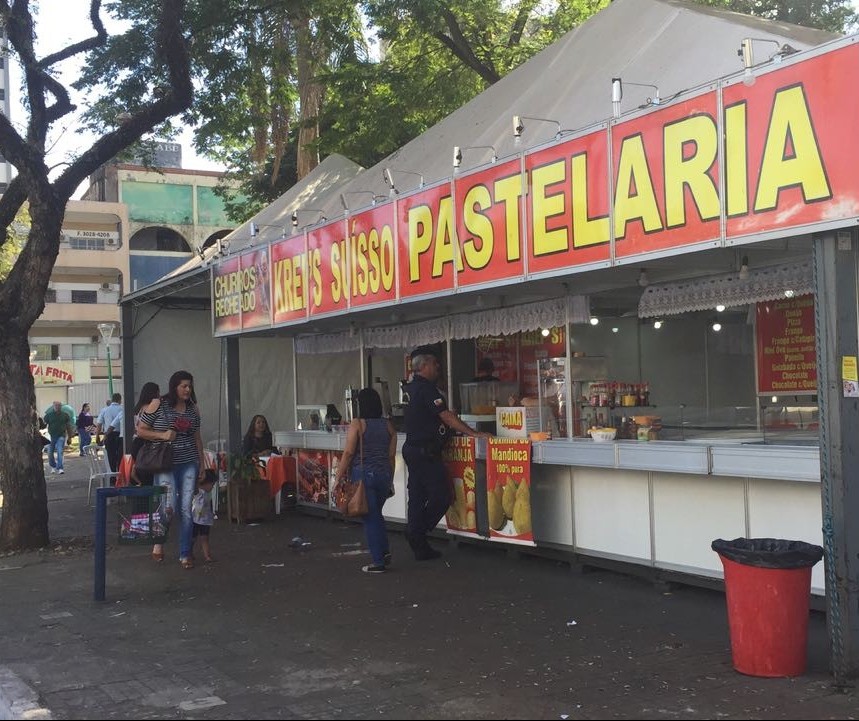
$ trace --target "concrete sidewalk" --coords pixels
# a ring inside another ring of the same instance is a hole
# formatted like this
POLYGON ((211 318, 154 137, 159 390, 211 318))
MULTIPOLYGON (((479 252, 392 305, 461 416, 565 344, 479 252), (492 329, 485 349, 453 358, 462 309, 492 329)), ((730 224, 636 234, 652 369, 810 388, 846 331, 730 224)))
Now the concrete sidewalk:
POLYGON ((401 534, 392 533, 394 563, 390 573, 371 577, 359 571, 367 559, 361 526, 290 512, 258 525, 236 527, 223 518, 216 522, 211 539, 215 563, 184 571, 177 562, 174 534, 164 564, 153 563, 146 547, 117 546, 113 533, 107 561, 107 603, 93 603, 92 512, 85 507, 86 475, 83 459, 67 458, 65 477, 48 477, 53 550, 0 557, 0 707, 23 688, 55 718, 439 718, 686 718, 859 718, 859 696, 835 692, 827 671, 827 642, 822 614, 811 617, 808 673, 797 679, 756 679, 732 671, 723 594, 687 586, 665 592, 644 581, 608 572, 574 573, 567 564, 468 545, 434 542, 445 554, 439 561, 415 563, 401 534), (305 551, 288 548, 296 534, 312 542, 305 551))

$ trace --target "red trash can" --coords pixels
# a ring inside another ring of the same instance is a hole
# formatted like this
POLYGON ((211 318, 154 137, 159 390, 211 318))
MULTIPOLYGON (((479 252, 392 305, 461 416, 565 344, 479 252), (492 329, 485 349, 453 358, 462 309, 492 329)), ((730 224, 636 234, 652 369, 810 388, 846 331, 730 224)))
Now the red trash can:
POLYGON ((733 664, 737 671, 747 675, 763 677, 786 677, 802 675, 806 666, 810 588, 812 566, 822 558, 823 548, 803 542, 764 538, 750 539, 739 538, 729 541, 718 539, 711 546, 719 555, 723 565, 733 664))

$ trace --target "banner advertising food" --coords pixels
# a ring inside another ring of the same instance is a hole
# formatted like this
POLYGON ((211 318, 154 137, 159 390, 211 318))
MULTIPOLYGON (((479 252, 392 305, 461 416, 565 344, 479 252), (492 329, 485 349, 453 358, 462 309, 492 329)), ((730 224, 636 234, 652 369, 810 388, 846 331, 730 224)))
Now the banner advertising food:
MULTIPOLYGON (((668 99, 637 114, 606 122, 558 140, 407 194, 350 217, 329 222, 304 234, 270 244, 271 324, 303 323, 310 317, 380 303, 399 302, 425 296, 442 296, 499 282, 513 283, 539 276, 563 277, 582 269, 629 263, 648 257, 749 241, 749 236, 779 237, 852 223, 859 218, 859 178, 854 169, 859 153, 859 135, 853 131, 859 112, 859 93, 844 93, 845 84, 859 73, 859 43, 850 42, 817 54, 795 56, 753 71, 754 84, 746 84, 738 77, 715 82, 696 95, 668 99)), ((242 303, 248 300, 247 280, 231 257, 213 265, 213 326, 217 334, 242 332, 242 303)))
POLYGON ((308 290, 308 272, 306 238, 304 234, 299 234, 288 239, 276 242, 271 245, 271 264, 273 300, 272 321, 274 325, 307 318, 308 290))
POLYGON ((298 450, 297 455, 298 485, 298 503, 329 507, 330 455, 329 451, 309 450, 298 450))
POLYGON ((399 297, 404 298, 453 290, 455 286, 455 272, 461 264, 455 229, 455 217, 450 183, 441 184, 401 198, 396 202, 398 250, 399 297))
POLYGON ((616 241, 615 256, 622 257, 720 239, 720 204, 718 167, 717 94, 715 90, 619 124, 612 128, 614 195, 614 234, 616 241))
POLYGON ((536 545, 533 539, 531 509, 531 442, 523 439, 505 439, 492 437, 488 440, 486 466, 487 480, 488 509, 490 532, 490 540, 527 545, 536 545))
MULTIPOLYGON (((30 372, 33 377, 35 386, 66 386, 90 383, 89 373, 77 373, 75 368, 76 364, 74 361, 55 361, 36 361, 29 364, 30 372)), ((88 368, 89 362, 80 364, 88 368)))
POLYGON ((607 156, 607 134, 603 130, 525 155, 525 164, 529 187, 527 208, 528 260, 528 272, 532 274, 599 262, 608 262, 610 258, 610 240, 607 156))
POLYGON ((523 189, 520 162, 518 158, 477 172, 454 178, 454 189, 457 244, 452 247, 458 254, 455 258, 459 287, 520 277, 524 271, 520 210, 523 189))
POLYGON ((396 282, 396 257, 394 237, 394 203, 388 204, 357 214, 348 219, 349 237, 349 271, 350 307, 357 307, 396 300, 397 295, 396 282))
POLYGON ((243 292, 243 298, 241 304, 241 325, 243 329, 250 329, 270 326, 270 279, 268 253, 268 247, 256 249, 241 256, 240 261, 243 284, 246 288, 243 292))
POLYGON ((454 499, 445 516, 448 532, 460 535, 477 536, 476 505, 476 484, 475 459, 476 443, 473 437, 455 436, 445 448, 442 455, 454 493, 454 499))
POLYGON ((844 79, 855 76, 859 68, 859 46, 855 43, 757 77, 752 87, 738 83, 723 89, 725 152, 726 157, 725 196, 728 238, 769 231, 786 226, 794 227, 837 219, 846 221, 859 215, 859 185, 856 172, 856 160, 859 155, 859 136, 856 132, 856 119, 859 115, 859 95, 843 92, 844 79))
POLYGON ((816 393, 817 389, 814 302, 814 295, 804 295, 775 301, 756 303, 756 338, 758 381, 758 393, 763 395, 784 394, 816 393))
POLYGON ((212 290, 213 332, 216 336, 222 334, 241 330, 241 307, 242 283, 239 257, 233 257, 213 267, 212 272, 212 290))
POLYGON ((345 222, 341 221, 319 227, 307 232, 309 312, 311 317, 346 310, 348 305, 348 293, 347 248, 344 236, 345 222))

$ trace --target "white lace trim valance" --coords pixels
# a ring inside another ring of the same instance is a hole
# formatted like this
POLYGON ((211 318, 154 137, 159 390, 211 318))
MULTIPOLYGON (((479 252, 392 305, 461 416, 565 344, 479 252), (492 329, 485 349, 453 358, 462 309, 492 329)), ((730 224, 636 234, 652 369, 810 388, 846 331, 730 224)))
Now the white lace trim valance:
POLYGON ((672 315, 694 311, 710 310, 720 303, 728 307, 784 298, 786 290, 791 290, 797 295, 813 293, 813 281, 812 262, 808 261, 747 270, 747 276, 743 278, 736 272, 696 279, 651 285, 646 288, 639 302, 638 315, 642 318, 672 315))
POLYGON ((304 354, 354 351, 360 349, 362 334, 365 348, 402 348, 407 349, 450 339, 474 338, 485 336, 505 335, 547 327, 562 326, 568 321, 574 323, 587 323, 590 317, 588 296, 574 296, 509 307, 461 314, 409 324, 366 329, 349 332, 300 336, 296 337, 296 352, 304 354))

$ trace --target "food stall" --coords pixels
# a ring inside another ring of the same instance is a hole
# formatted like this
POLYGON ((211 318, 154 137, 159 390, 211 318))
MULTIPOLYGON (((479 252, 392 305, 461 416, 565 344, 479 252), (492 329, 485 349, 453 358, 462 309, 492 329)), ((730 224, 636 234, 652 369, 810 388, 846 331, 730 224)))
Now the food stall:
MULTIPOLYGON (((851 38, 756 71, 754 85, 738 75, 686 92, 663 105, 647 107, 368 207, 295 231, 293 235, 219 261, 212 266, 213 329, 215 337, 265 330, 293 334, 296 409, 344 402, 344 391, 382 379, 395 388, 404 375, 404 354, 420 343, 442 343, 448 398, 455 409, 464 408, 460 386, 474 373, 479 355, 515 341, 515 360, 501 357, 521 398, 535 398, 550 439, 533 443, 531 499, 535 543, 594 556, 703 575, 721 576, 718 559, 708 548, 713 537, 785 536, 821 542, 813 313, 815 289, 809 232, 849 226, 858 214, 844 204, 856 184, 852 161, 859 153, 851 125, 859 99, 844 97, 822 77, 849 76, 859 67, 859 48, 851 38), (582 377, 573 361, 606 358, 605 377, 582 377), (586 435, 589 425, 615 429, 615 440, 598 442, 586 435), (532 337, 543 330, 561 337, 556 349, 544 349, 532 337), (642 282, 648 273, 671 279, 660 283, 642 282)), ((298 423, 277 433, 280 446, 309 455, 306 472, 320 486, 342 450, 343 433, 297 430, 298 423)), ((395 501, 387 510, 392 521, 405 518, 405 475, 399 458, 395 501)), ((299 500, 326 508, 329 495, 320 487, 299 500)), ((822 569, 815 569, 814 591, 823 589, 822 569)), ((473 421, 492 415, 481 406, 473 421)))

